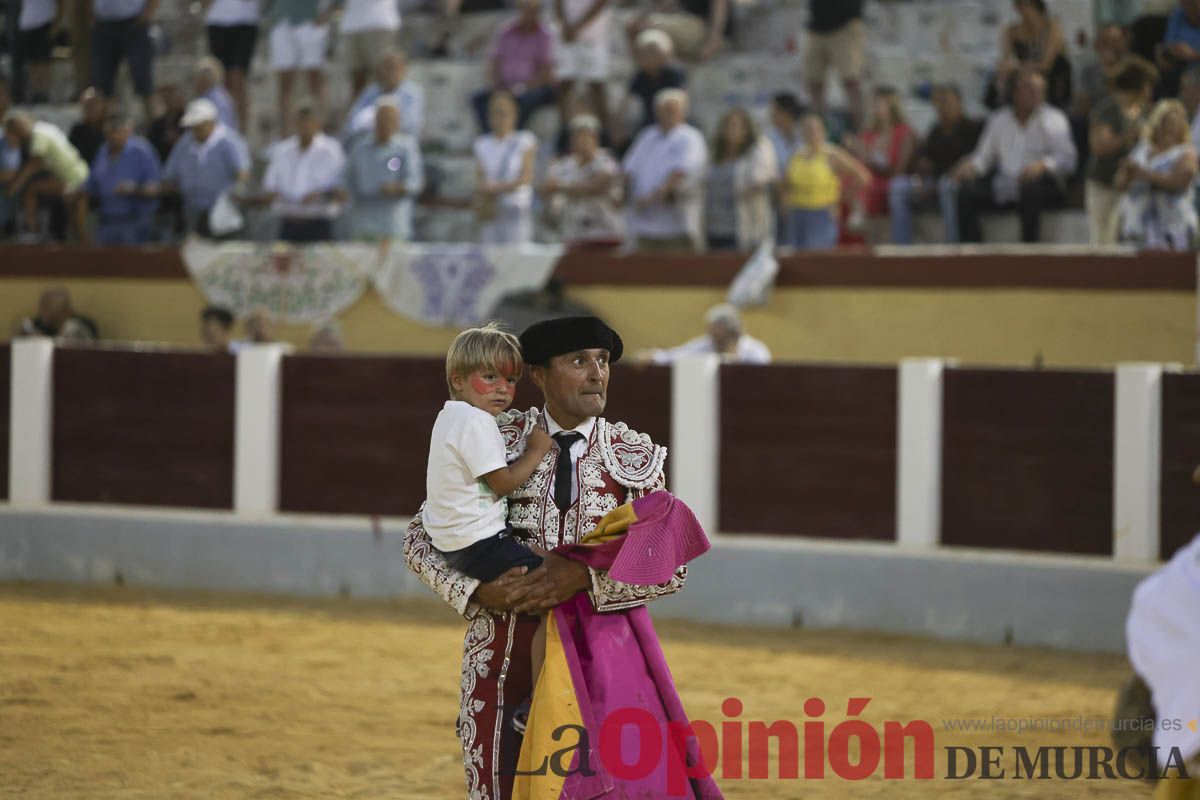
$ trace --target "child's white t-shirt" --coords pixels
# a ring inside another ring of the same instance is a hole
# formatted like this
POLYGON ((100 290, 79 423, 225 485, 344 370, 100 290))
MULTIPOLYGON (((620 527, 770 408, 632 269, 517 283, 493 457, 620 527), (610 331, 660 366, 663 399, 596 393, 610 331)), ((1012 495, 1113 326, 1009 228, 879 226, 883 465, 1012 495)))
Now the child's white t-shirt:
POLYGON ((494 416, 463 401, 452 400, 446 402, 432 429, 427 469, 426 504, 423 513, 423 524, 435 547, 442 551, 455 551, 497 534, 506 527, 506 499, 497 496, 481 478, 488 473, 507 466, 504 443, 494 416))

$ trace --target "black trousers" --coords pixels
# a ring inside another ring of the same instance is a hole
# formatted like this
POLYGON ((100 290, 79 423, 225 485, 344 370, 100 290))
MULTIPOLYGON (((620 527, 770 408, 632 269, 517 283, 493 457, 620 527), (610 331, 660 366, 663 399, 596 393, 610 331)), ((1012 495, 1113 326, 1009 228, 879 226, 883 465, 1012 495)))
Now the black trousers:
POLYGON ((980 216, 983 211, 1011 209, 1015 208, 1020 218, 1022 243, 1035 243, 1040 240, 1041 228, 1041 217, 1044 210, 1061 206, 1065 200, 1064 190, 1058 180, 1049 174, 1045 174, 1036 180, 1020 184, 1017 204, 997 204, 993 196, 991 175, 959 186, 958 203, 960 242, 965 243, 979 243, 983 241, 980 216))
POLYGON ((333 227, 332 220, 325 218, 284 218, 281 222, 280 230, 278 238, 283 241, 293 243, 306 243, 328 241, 333 240, 333 227))

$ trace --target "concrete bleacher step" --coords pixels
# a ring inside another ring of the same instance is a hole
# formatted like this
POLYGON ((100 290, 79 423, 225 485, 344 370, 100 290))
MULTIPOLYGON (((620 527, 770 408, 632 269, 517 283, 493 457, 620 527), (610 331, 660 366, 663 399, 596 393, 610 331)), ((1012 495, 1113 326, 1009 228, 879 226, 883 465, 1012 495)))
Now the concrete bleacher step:
MULTIPOLYGON (((1061 209, 1043 213, 1041 242, 1059 244, 1087 244, 1089 240, 1089 226, 1087 213, 1074 209, 1061 209)), ((1020 243, 1020 224, 1016 213, 989 213, 980 217, 985 243, 1020 243)), ((919 244, 944 244, 944 227, 941 215, 936 213, 923 213, 914 218, 914 237, 919 244)))

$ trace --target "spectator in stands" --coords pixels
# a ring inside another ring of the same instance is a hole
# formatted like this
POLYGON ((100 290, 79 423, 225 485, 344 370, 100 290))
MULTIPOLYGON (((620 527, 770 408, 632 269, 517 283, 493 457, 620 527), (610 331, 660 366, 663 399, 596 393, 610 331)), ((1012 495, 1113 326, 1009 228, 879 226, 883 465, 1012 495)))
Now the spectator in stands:
POLYGON ((1116 24, 1107 24, 1097 31, 1093 47, 1094 55, 1080 71, 1079 85, 1073 99, 1073 115, 1085 117, 1105 98, 1109 95, 1109 85, 1110 73, 1129 52, 1129 36, 1126 29, 1116 24))
POLYGON ((555 14, 558 24, 558 34, 555 61, 556 76, 559 82, 559 98, 563 129, 567 129, 574 106, 574 86, 577 81, 587 82, 590 99, 589 106, 592 113, 600 120, 601 130, 608 130, 608 105, 606 84, 610 71, 610 32, 613 0, 555 0, 555 14))
POLYGON ((1090 240, 1093 245, 1111 245, 1117 241, 1116 210, 1121 194, 1115 185, 1115 177, 1120 164, 1139 140, 1151 106, 1153 88, 1157 81, 1157 70, 1148 62, 1136 56, 1129 56, 1114 70, 1113 93, 1101 101, 1091 113, 1089 140, 1091 151, 1086 173, 1087 177, 1085 201, 1089 217, 1090 240))
POLYGON ((914 156, 913 173, 893 178, 889 186, 889 205, 892 227, 892 243, 910 245, 913 240, 913 224, 912 215, 914 208, 926 207, 936 201, 943 217, 945 242, 957 244, 959 235, 957 216, 957 184, 951 176, 953 168, 976 149, 983 128, 982 123, 964 116, 960 91, 955 85, 941 85, 933 88, 932 99, 938 118, 914 156))
MULTIPOLYGON (((14 222, 15 206, 8 190, 10 181, 16 176, 20 168, 22 155, 19 147, 10 146, 6 136, 0 135, 0 237, 9 235, 14 222)), ((6 119, 11 103, 11 86, 7 75, 0 71, 0 120, 6 119)))
POLYGON ((553 34, 540 20, 541 0, 517 0, 518 16, 501 27, 497 35, 489 62, 489 88, 473 94, 472 103, 481 132, 489 132, 490 100, 493 93, 504 91, 514 98, 518 106, 517 129, 524 129, 537 108, 555 102, 555 87, 553 79, 553 34))
POLYGON ((200 318, 200 335, 206 347, 212 352, 224 354, 231 353, 235 351, 232 335, 234 320, 232 313, 224 307, 210 305, 203 309, 200 318))
POLYGON ((236 110, 236 118, 240 124, 239 131, 250 133, 251 126, 247 80, 257 40, 262 4, 257 0, 201 0, 205 11, 206 34, 209 53, 221 64, 224 74, 224 82, 236 110))
POLYGON ((804 147, 804 141, 801 131, 801 122, 806 110, 795 94, 788 92, 779 92, 772 96, 769 112, 770 125, 765 134, 773 146, 777 163, 781 171, 786 168, 793 155, 804 147))
POLYGON ((774 148, 766 137, 759 135, 752 117, 745 108, 737 107, 725 113, 718 123, 711 149, 712 155, 705 186, 705 219, 708 250, 752 250, 774 234, 774 218, 771 205, 772 190, 780 176, 774 148))
POLYGON ((1045 102, 1045 80, 1039 71, 1025 66, 1015 74, 1011 105, 993 112, 987 121, 981 141, 975 152, 956 167, 954 175, 959 184, 958 204, 961 241, 971 243, 983 241, 979 219, 982 209, 1016 206, 1021 220, 1022 242, 1035 243, 1040 239, 1042 210, 1064 200, 1064 183, 1076 167, 1077 155, 1069 123, 1063 112, 1045 102))
POLYGON ((190 102, 180 124, 187 130, 172 149, 163 171, 164 188, 168 187, 179 193, 182 198, 186 229, 205 237, 213 235, 209 223, 210 212, 223 196, 227 197, 249 179, 250 161, 247 147, 237 132, 220 123, 216 107, 208 100, 200 99, 190 102))
POLYGON ((95 21, 92 30, 92 81, 97 90, 103 98, 113 98, 118 71, 122 61, 127 62, 135 93, 143 100, 145 120, 151 117, 150 101, 153 90, 153 73, 154 45, 149 30, 160 0, 93 0, 95 21))
POLYGON ((31 104, 50 103, 51 77, 51 57, 54 40, 62 26, 62 7, 58 0, 21 0, 18 21, 18 32, 15 45, 27 70, 29 87, 26 97, 31 104))
POLYGON ((872 175, 867 167, 846 150, 827 141, 827 132, 822 117, 814 112, 804 116, 802 125, 805 147, 794 154, 787 167, 781 189, 781 204, 785 212, 783 244, 802 250, 832 249, 838 240, 838 211, 841 200, 843 181, 860 190, 868 185, 872 175))
POLYGON ((341 213, 348 196, 344 188, 346 160, 343 149, 337 141, 321 132, 319 119, 314 109, 305 106, 297 112, 296 123, 297 133, 275 147, 263 181, 264 194, 263 201, 270 204, 273 212, 280 220, 279 239, 288 242, 303 243, 333 240, 333 222, 341 213))
POLYGON ((308 352, 317 354, 330 355, 340 354, 346 350, 342 329, 340 324, 335 320, 326 320, 315 325, 307 347, 308 352))
POLYGON ((1014 74, 1020 69, 1029 68, 1037 71, 1045 80, 1047 101, 1064 111, 1069 108, 1072 90, 1072 67, 1066 56, 1066 42, 1058 19, 1049 16, 1045 0, 1014 0, 1014 6, 1019 16, 1019 21, 1007 27, 1000 38, 1001 59, 996 70, 994 80, 989 86, 987 104, 989 108, 996 108, 1008 102, 1007 90, 1014 74))
POLYGON ((394 50, 401 21, 398 0, 335 0, 335 8, 342 8, 342 16, 339 27, 343 46, 343 57, 351 71, 351 93, 356 97, 363 91, 367 84, 368 77, 376 65, 380 55, 394 50))
POLYGON ((349 218, 351 234, 355 239, 409 241, 412 237, 412 216, 414 199, 424 186, 424 173, 419 143, 413 135, 400 132, 400 112, 391 95, 377 99, 374 120, 374 136, 356 141, 348 156, 347 185, 353 204, 353 212, 349 218))
POLYGON ((595 116, 579 115, 570 120, 570 153, 550 164, 546 179, 540 187, 554 218, 561 223, 562 240, 569 243, 620 243, 623 236, 623 225, 618 204, 621 192, 620 167, 608 151, 600 147, 601 122, 595 116))
POLYGON ((159 188, 161 168, 158 158, 149 142, 133 133, 133 120, 127 113, 111 113, 106 121, 107 146, 102 147, 93 164, 85 187, 88 194, 98 200, 97 241, 102 244, 144 244, 151 238, 159 188))
POLYGON ((1181 77, 1179 100, 1182 102, 1189 117, 1193 144, 1200 152, 1200 63, 1187 69, 1181 77))
POLYGON ((423 88, 407 77, 407 58, 402 51, 386 51, 378 63, 376 69, 377 80, 368 86, 358 95, 349 112, 343 134, 343 141, 351 147, 353 137, 373 131, 376 102, 383 97, 391 98, 399 111, 401 132, 420 139, 424 123, 425 94, 423 88))
POLYGON ((761 341, 744 332, 742 320, 736 307, 729 304, 719 304, 709 309, 705 316, 707 329, 705 334, 671 349, 650 351, 647 355, 649 360, 659 364, 668 364, 682 357, 696 355, 717 354, 725 363, 769 364, 772 358, 769 348, 761 341))
POLYGON ((826 114, 825 88, 830 68, 836 69, 846 95, 853 128, 857 129, 863 118, 862 78, 866 65, 866 49, 867 37, 863 16, 863 0, 809 0, 810 13, 809 32, 805 49, 805 72, 814 109, 818 114, 826 114))
POLYGON ((66 2, 65 8, 73 76, 72 96, 78 96, 93 83, 92 72, 92 30, 95 19, 93 2, 66 2))
POLYGON ((5 132, 9 146, 20 149, 24 154, 21 168, 9 184, 9 196, 22 198, 24 226, 28 236, 39 236, 39 210, 42 201, 60 199, 66 206, 76 240, 85 243, 89 241, 86 224, 87 216, 87 198, 82 189, 89 173, 87 164, 60 129, 46 122, 36 121, 25 112, 9 111, 5 121, 5 132))
POLYGON ((1196 246, 1198 223, 1194 196, 1197 174, 1197 153, 1191 142, 1186 111, 1178 100, 1161 100, 1154 108, 1146 125, 1144 137, 1117 170, 1115 186, 1124 193, 1118 207, 1120 241, 1136 244, 1145 249, 1191 250, 1196 246))
POLYGON ((245 344, 266 344, 275 342, 272 317, 267 309, 260 307, 251 311, 242 322, 246 335, 244 342, 235 343, 235 348, 245 344))
POLYGON ((686 77, 684 71, 672 62, 674 50, 672 40, 664 32, 654 29, 647 29, 637 36, 634 49, 637 71, 633 77, 619 117, 622 124, 615 138, 622 145, 626 144, 641 131, 655 123, 654 99, 663 89, 683 89, 686 77), (640 120, 630 133, 624 125, 630 114, 630 104, 636 101, 642 102, 640 120))
POLYGON ((489 109, 490 133, 481 134, 475 141, 473 150, 476 164, 476 182, 473 205, 479 226, 480 241, 486 244, 514 244, 532 241, 532 208, 534 168, 537 149, 536 137, 527 131, 517 130, 518 101, 507 92, 497 91, 492 94, 489 109))
POLYGON ((169 157, 172 149, 185 132, 181 124, 186 106, 185 94, 176 84, 166 84, 157 89, 156 112, 148 128, 147 138, 155 149, 164 164, 169 157))
POLYGON ((18 328, 18 335, 58 337, 68 321, 75 320, 90 332, 92 338, 98 338, 98 330, 94 320, 79 313, 74 309, 69 291, 63 286, 44 290, 39 299, 37 316, 23 319, 18 328))
POLYGON ((704 241, 701 218, 703 210, 702 183, 708 161, 707 147, 702 133, 686 122, 689 95, 681 89, 665 89, 658 94, 655 101, 657 124, 642 130, 622 162, 628 188, 626 194, 631 206, 628 218, 629 235, 643 251, 694 251, 703 249, 704 241))
POLYGON ((270 47, 272 70, 278 75, 278 94, 281 136, 288 137, 295 117, 293 99, 295 79, 299 71, 304 73, 313 105, 313 112, 318 120, 323 121, 326 108, 326 92, 324 75, 329 29, 329 12, 320 10, 320 0, 270 0, 268 15, 271 20, 270 47))
POLYGON ((1179 81, 1184 70, 1194 63, 1200 61, 1200 0, 1179 0, 1179 4, 1169 16, 1163 45, 1159 54, 1159 63, 1162 70, 1162 80, 1161 93, 1165 96, 1172 96, 1178 93, 1179 81))
POLYGON ((872 175, 865 194, 865 209, 867 214, 877 217, 887 216, 889 184, 892 178, 908 172, 917 143, 916 135, 908 124, 897 92, 891 87, 880 87, 875 91, 870 121, 860 136, 846 136, 847 149, 867 165, 872 175))
POLYGON ((80 97, 81 120, 73 125, 68 134, 68 139, 88 165, 92 162, 105 141, 104 122, 107 115, 107 102, 94 88, 87 88, 80 97))
POLYGON ((224 85, 224 69, 219 61, 213 57, 205 57, 200 59, 195 70, 193 86, 194 97, 207 99, 217 107, 219 121, 231 129, 240 132, 241 128, 232 97, 224 85))
POLYGON ((724 48, 726 40, 732 33, 733 18, 730 0, 667 0, 652 5, 650 10, 642 13, 632 19, 626 28, 631 47, 643 31, 650 29, 662 31, 672 40, 674 52, 692 62, 705 62, 724 48))

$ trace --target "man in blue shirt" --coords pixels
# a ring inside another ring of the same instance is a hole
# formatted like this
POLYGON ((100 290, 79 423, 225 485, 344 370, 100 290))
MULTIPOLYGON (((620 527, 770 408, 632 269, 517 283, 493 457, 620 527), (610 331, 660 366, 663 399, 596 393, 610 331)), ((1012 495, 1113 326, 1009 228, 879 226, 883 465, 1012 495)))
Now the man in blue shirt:
POLYGON ((114 113, 107 118, 105 124, 106 143, 99 151, 91 168, 85 187, 88 194, 99 199, 99 218, 96 237, 99 244, 144 244, 151 238, 154 215, 157 207, 161 167, 153 147, 143 137, 133 135, 133 124, 128 114, 114 113))
POLYGON ((211 101, 202 98, 190 102, 181 121, 181 127, 189 129, 174 146, 164 168, 163 182, 182 195, 187 230, 205 236, 210 236, 208 224, 209 213, 220 197, 246 181, 249 175, 250 161, 246 144, 237 132, 220 123, 217 109, 211 101))
POLYGON ((92 80, 97 90, 107 99, 114 96, 116 78, 122 60, 127 61, 135 92, 144 102, 146 119, 151 118, 150 99, 153 89, 153 68, 154 46, 148 31, 160 0, 94 0, 95 22, 92 29, 92 80))
POLYGON ((399 132, 400 113, 394 101, 385 96, 376 102, 373 137, 360 139, 350 152, 347 179, 354 207, 349 217, 352 238, 376 241, 383 240, 408 241, 412 236, 412 202, 423 186, 424 178, 422 161, 419 146, 414 136, 399 132))
POLYGON ((388 52, 380 60, 377 67, 377 81, 367 86, 355 100, 347 116, 343 137, 343 142, 349 150, 358 138, 367 138, 374 129, 373 118, 376 101, 383 97, 391 97, 399 111, 401 132, 420 138, 423 128, 425 99, 423 89, 412 81, 406 79, 407 63, 405 55, 400 52, 388 52))

